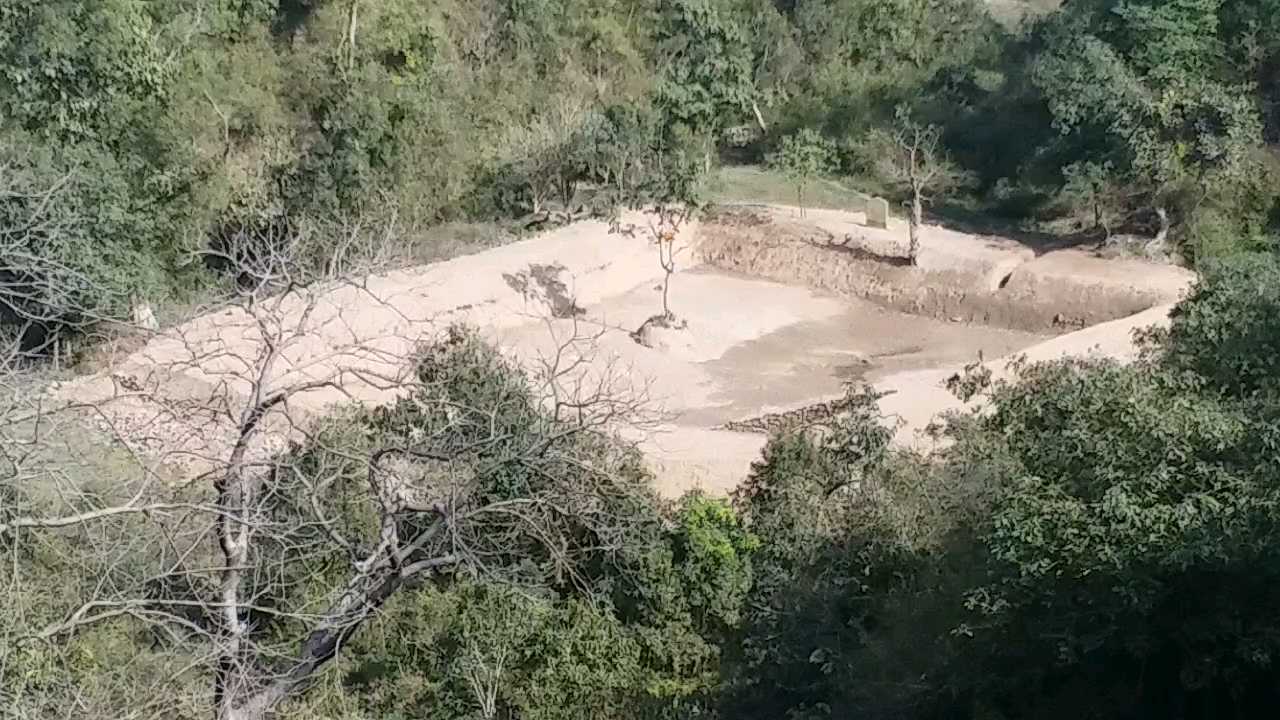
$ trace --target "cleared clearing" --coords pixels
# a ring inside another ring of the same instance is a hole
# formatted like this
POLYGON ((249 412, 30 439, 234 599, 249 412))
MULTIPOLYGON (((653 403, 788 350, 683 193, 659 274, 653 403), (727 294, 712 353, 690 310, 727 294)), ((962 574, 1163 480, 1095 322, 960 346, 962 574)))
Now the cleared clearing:
MULTIPOLYGON (((906 229, 868 231, 858 212, 823 210, 801 220, 790 207, 770 206, 731 216, 713 215, 681 235, 680 271, 672 282, 671 307, 690 326, 662 334, 655 349, 638 345, 629 333, 660 309, 660 271, 655 250, 644 238, 610 234, 604 223, 586 222, 477 254, 370 278, 360 287, 335 287, 320 296, 308 313, 302 300, 286 302, 279 313, 286 325, 306 317, 305 331, 292 338, 270 382, 333 377, 339 382, 298 397, 290 410, 313 416, 335 402, 384 402, 390 395, 369 378, 402 372, 414 345, 458 321, 478 326, 500 346, 532 365, 559 352, 583 360, 570 383, 608 384, 612 391, 647 399, 648 422, 617 427, 643 447, 665 495, 697 486, 724 493, 742 480, 766 436, 719 429, 728 422, 808 405, 837 396, 846 380, 864 379, 892 393, 881 402, 884 410, 901 418, 900 443, 925 443, 919 432, 937 413, 959 405, 941 386, 947 376, 981 356, 999 369, 1005 356, 1024 352, 1037 359, 1092 352, 1121 357, 1131 354, 1133 328, 1167 321, 1167 309, 1194 277, 1186 270, 1134 261, 1103 261, 1080 249, 1041 255, 1010 241, 927 227, 920 268, 906 267, 896 260, 906 229)), ((106 419, 136 438, 138 446, 187 474, 204 468, 201 459, 225 450, 228 419, 217 398, 247 390, 246 364, 261 348, 261 333, 244 312, 222 310, 166 331, 101 373, 77 378, 56 391, 65 399, 105 403, 106 419), (122 383, 187 403, 180 413, 122 389, 122 383)), ((259 453, 280 447, 291 429, 280 426, 259 453)))

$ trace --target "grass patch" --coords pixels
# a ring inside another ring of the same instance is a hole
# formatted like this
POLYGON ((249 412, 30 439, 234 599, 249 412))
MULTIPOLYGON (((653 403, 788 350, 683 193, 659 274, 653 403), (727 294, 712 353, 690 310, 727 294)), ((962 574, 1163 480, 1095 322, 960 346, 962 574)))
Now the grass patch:
POLYGON ((521 236, 500 223, 492 222, 448 222, 421 230, 409 237, 404 260, 407 266, 431 263, 480 252, 519 240, 521 236))
MULTIPOLYGON (((724 166, 711 181, 708 196, 713 203, 742 203, 747 202, 797 205, 795 185, 783 175, 757 166, 724 166)), ((864 211, 868 195, 833 179, 816 179, 806 189, 805 205, 810 208, 840 210, 858 212, 864 211)))

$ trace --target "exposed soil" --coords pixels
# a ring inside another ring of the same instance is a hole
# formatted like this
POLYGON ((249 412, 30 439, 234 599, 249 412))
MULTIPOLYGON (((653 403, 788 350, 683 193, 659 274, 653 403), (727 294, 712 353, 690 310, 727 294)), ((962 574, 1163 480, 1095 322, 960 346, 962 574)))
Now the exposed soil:
POLYGON ((913 315, 1037 332, 1063 333, 1134 314, 1155 306, 1175 302, 1194 275, 1181 268, 1134 259, 1107 259, 1083 249, 1060 249, 1042 254, 1008 239, 966 235, 935 226, 924 226, 918 267, 907 264, 905 223, 894 219, 887 231, 863 226, 861 213, 813 210, 801 221, 787 208, 756 206, 721 212, 704 224, 698 249, 702 259, 715 267, 859 298, 913 315))
MULTIPOLYGON (((648 424, 618 425, 618 431, 642 445, 663 494, 675 495, 693 486, 726 492, 744 477, 766 439, 763 435, 725 431, 724 424, 831 400, 848 380, 864 379, 891 393, 881 401, 882 410, 902 417, 899 443, 926 443, 919 432, 937 413, 959 405, 941 386, 947 376, 980 357, 999 369, 1005 356, 1023 351, 1039 359, 1094 351, 1123 358, 1132 352, 1131 329, 1167 320, 1167 309, 1192 279, 1185 270, 1135 261, 1104 261, 1076 251, 1036 252, 1011 241, 926 228, 919 268, 903 264, 906 230, 895 224, 885 231, 865 228, 859 213, 811 210, 802 223, 788 208, 766 208, 750 214, 721 215, 684 228, 678 243, 705 263, 672 277, 670 308, 688 327, 664 333, 654 348, 634 342, 632 331, 661 309, 662 270, 646 240, 610 234, 605 223, 587 221, 482 253, 367 279, 360 287, 333 287, 311 306, 294 297, 281 304, 282 325, 299 324, 268 383, 272 388, 322 377, 336 382, 290 400, 291 421, 300 422, 341 401, 383 402, 395 394, 369 378, 403 374, 415 344, 453 322, 469 322, 531 366, 563 350, 565 338, 580 337, 570 351, 584 358, 573 380, 587 387, 607 380, 613 389, 647 401, 656 414, 648 424)), ((137 438, 135 445, 194 474, 204 468, 200 460, 226 452, 236 399, 249 389, 248 369, 263 345, 257 324, 240 310, 209 314, 164 332, 105 371, 65 384, 58 393, 64 399, 105 403, 102 418, 137 438)), ((257 454, 273 452, 297 429, 276 416, 257 454)))
POLYGON ((518 293, 527 301, 542 300, 547 304, 553 317, 560 318, 568 318, 580 315, 584 312, 576 303, 569 288, 561 278, 566 268, 560 264, 544 264, 532 263, 527 270, 516 273, 504 273, 503 278, 509 287, 518 293))

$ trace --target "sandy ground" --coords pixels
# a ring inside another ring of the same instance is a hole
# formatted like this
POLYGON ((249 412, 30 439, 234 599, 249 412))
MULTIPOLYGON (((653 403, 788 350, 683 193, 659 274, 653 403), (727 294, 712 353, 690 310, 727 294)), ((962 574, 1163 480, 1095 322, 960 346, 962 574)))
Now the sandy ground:
MULTIPOLYGON (((63 399, 107 404, 104 417, 149 452, 191 473, 205 468, 211 458, 225 453, 235 406, 227 403, 261 385, 268 391, 307 382, 331 381, 290 401, 290 417, 276 416, 264 452, 280 447, 289 426, 342 401, 380 402, 391 396, 387 380, 402 375, 414 344, 454 322, 471 323, 533 368, 555 357, 587 360, 563 378, 567 387, 588 389, 606 381, 615 391, 640 399, 653 411, 645 423, 617 428, 644 448, 663 494, 675 495, 694 486, 725 493, 742 480, 764 442, 764 436, 716 430, 725 422, 803 406, 838 395, 844 382, 861 378, 894 393, 883 399, 883 409, 904 419, 897 439, 907 445, 921 442, 919 432, 936 413, 958 405, 940 385, 951 373, 982 355, 999 368, 1003 357, 1024 351, 1037 360, 1087 351, 1122 357, 1131 352, 1131 329, 1166 320, 1167 307, 1058 337, 907 315, 867 302, 706 268, 684 267, 672 280, 671 307, 690 324, 687 330, 662 334, 665 346, 656 350, 636 344, 628 334, 661 308, 661 276, 656 251, 644 238, 610 234, 602 223, 585 222, 518 243, 450 261, 369 278, 361 287, 335 287, 309 301, 296 297, 256 319, 240 310, 216 312, 165 332, 109 370, 67 383, 57 391, 63 399), (281 360, 260 378, 253 374, 265 329, 282 347, 281 360), (154 402, 129 389, 139 387, 161 399, 154 402)), ((1033 253, 1013 243, 929 228, 922 264, 952 267, 966 263, 994 274, 1038 260, 1033 253)), ((860 214, 810 210, 808 223, 836 236, 862 230, 860 214)), ((699 230, 696 224, 683 231, 678 262, 691 263, 699 230)), ((862 234, 887 245, 905 242, 904 228, 862 234)), ((1089 262, 1071 266, 1092 280, 1089 262)))

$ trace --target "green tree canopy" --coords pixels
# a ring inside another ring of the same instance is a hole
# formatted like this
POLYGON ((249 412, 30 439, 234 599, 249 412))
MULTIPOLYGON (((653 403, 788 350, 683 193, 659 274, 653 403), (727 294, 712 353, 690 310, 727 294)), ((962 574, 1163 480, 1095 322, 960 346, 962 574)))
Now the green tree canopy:
MULTIPOLYGON (((1276 451, 1280 432, 1271 385, 1273 293, 1267 291, 1280 263, 1270 257, 1235 260, 1210 273, 1178 310, 1168 333, 1149 334, 1149 353, 1132 366, 1094 359, 1015 365, 1013 379, 989 384, 989 376, 955 377, 956 386, 984 387, 984 409, 952 417, 944 428, 952 444, 931 461, 898 451, 858 452, 859 462, 835 461, 844 446, 810 433, 775 437, 739 499, 750 527, 763 540, 745 628, 747 652, 728 690, 728 709, 744 717, 1095 717, 1210 716, 1225 711, 1259 713, 1276 701, 1276 623, 1271 614, 1280 567, 1276 451)), ((882 422, 872 414, 854 413, 841 425, 866 438, 882 422)))

